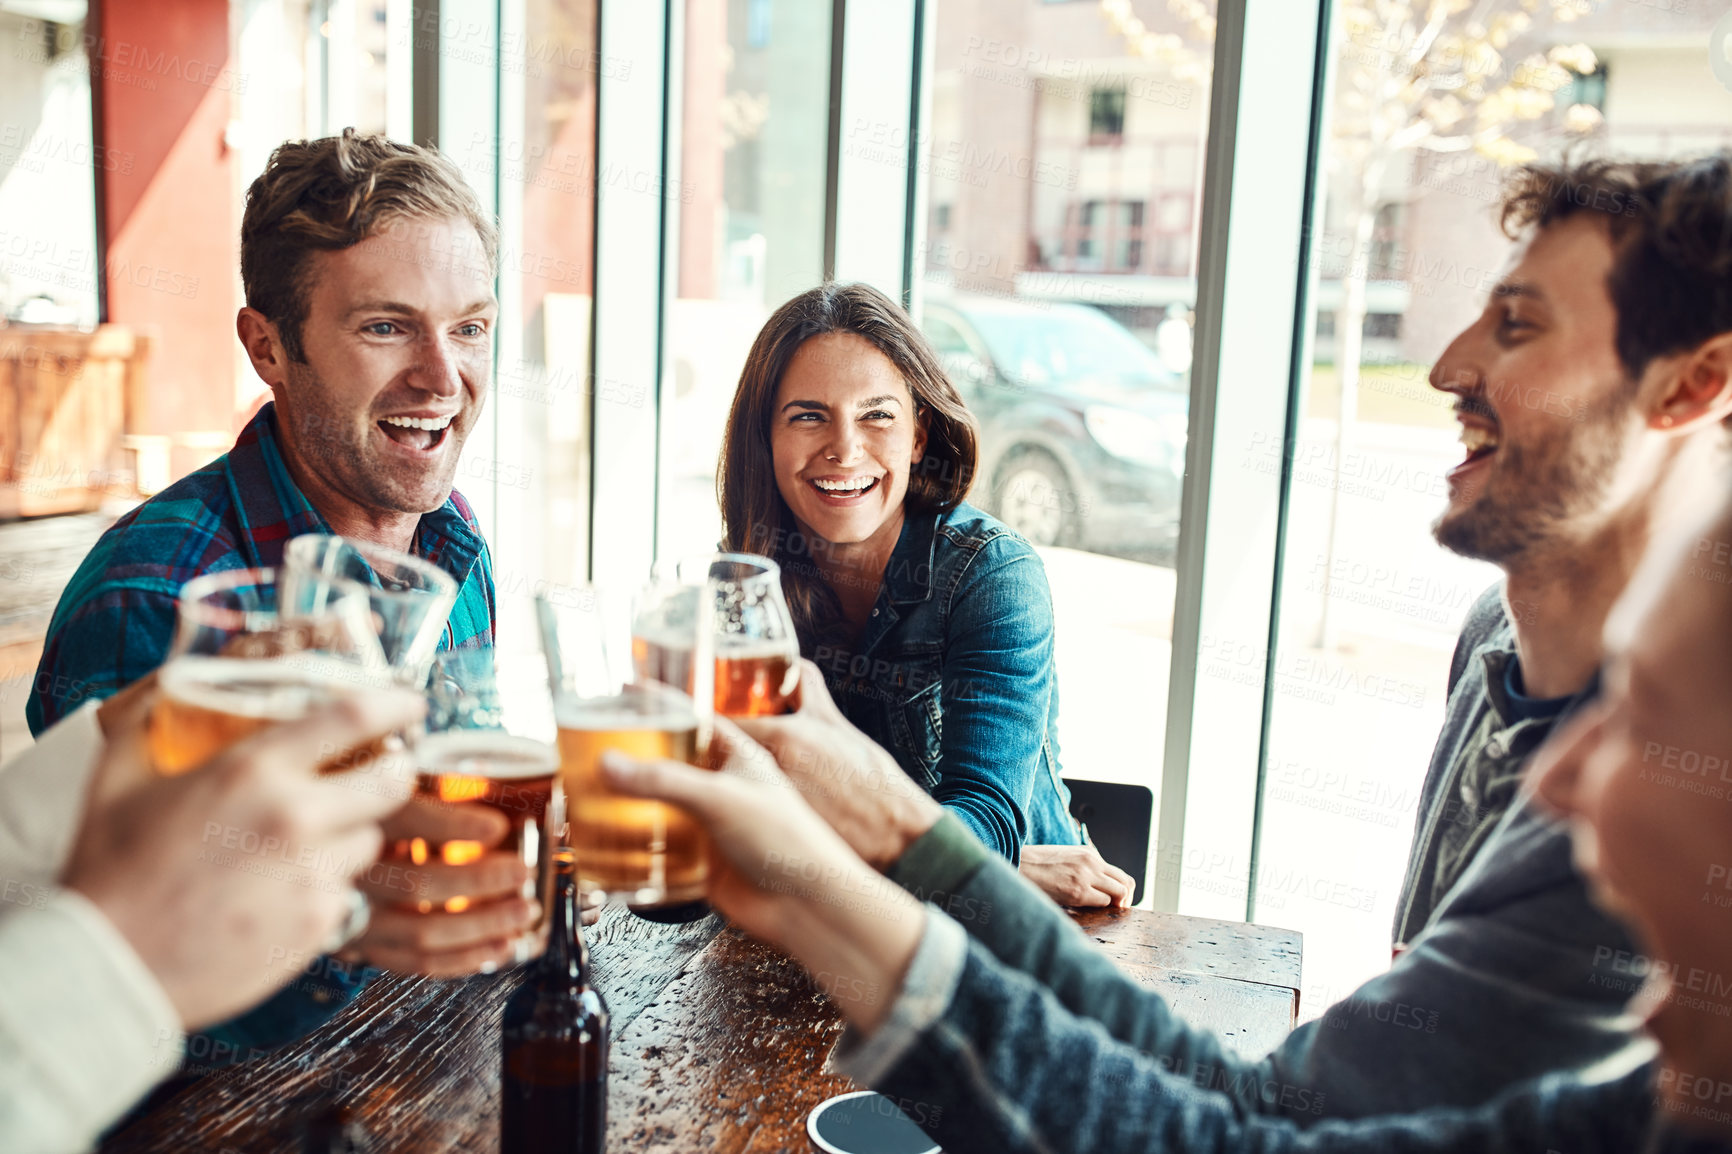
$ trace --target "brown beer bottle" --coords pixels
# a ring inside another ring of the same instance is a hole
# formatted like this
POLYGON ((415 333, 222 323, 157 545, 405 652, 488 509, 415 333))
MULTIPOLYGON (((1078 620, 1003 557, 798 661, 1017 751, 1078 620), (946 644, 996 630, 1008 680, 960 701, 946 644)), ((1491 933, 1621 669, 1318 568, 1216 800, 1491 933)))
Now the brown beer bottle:
POLYGON ((561 1151, 576 1154, 601 1154, 605 1147, 609 1014, 601 994, 590 983, 588 953, 581 934, 574 859, 569 848, 554 851, 555 884, 547 949, 503 1010, 501 1154, 561 1151))

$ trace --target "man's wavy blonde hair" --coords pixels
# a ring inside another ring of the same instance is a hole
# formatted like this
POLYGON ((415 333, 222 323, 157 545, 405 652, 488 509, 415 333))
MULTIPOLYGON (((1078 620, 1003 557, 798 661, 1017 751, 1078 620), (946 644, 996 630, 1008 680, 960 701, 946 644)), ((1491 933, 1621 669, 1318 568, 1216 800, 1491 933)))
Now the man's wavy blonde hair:
POLYGON ((357 244, 387 225, 404 219, 435 220, 455 217, 471 223, 481 241, 490 278, 497 275, 498 229, 454 163, 436 151, 348 128, 340 136, 285 142, 274 150, 263 173, 249 186, 241 231, 241 272, 246 302, 277 325, 289 356, 302 361, 301 328, 306 318, 311 280, 307 266, 312 252, 339 250, 357 244))

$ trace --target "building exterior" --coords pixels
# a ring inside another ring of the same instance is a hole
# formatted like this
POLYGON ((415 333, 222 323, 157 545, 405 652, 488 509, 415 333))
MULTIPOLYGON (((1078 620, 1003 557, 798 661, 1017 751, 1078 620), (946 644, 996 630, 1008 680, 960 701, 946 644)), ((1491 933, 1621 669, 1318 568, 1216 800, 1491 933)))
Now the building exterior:
MULTIPOLYGON (((1160 45, 1155 57, 1130 53, 1121 4, 1091 0, 942 0, 938 6, 930 136, 924 153, 931 176, 926 263, 928 282, 961 290, 1087 301, 1101 305, 1149 339, 1167 304, 1192 302, 1211 46, 1159 0, 1136 0, 1129 12, 1160 45)), ((1370 244, 1359 244, 1345 195, 1329 195, 1314 251, 1319 359, 1333 357, 1335 320, 1345 278, 1365 277, 1365 358, 1429 361, 1495 277, 1506 246, 1491 216, 1504 169, 1479 153, 1408 150, 1393 155, 1377 184, 1370 244)), ((1732 91, 1719 81, 1701 46, 1732 0, 1581 0, 1569 22, 1538 21, 1502 51, 1510 66, 1557 44, 1586 43, 1601 67, 1556 94, 1553 111, 1512 128, 1511 136, 1545 155, 1569 147, 1630 156, 1677 156, 1732 144, 1732 91), (1585 134, 1567 129, 1567 109, 1579 103, 1597 109, 1603 122, 1585 134)), ((1397 55, 1377 39, 1346 41, 1338 10, 1337 51, 1397 55)), ((1353 151, 1344 137, 1331 142, 1329 179, 1344 181, 1353 151)), ((1351 117, 1337 114, 1330 123, 1337 134, 1354 132, 1351 117)), ((1361 56, 1342 58, 1339 74, 1361 56)))

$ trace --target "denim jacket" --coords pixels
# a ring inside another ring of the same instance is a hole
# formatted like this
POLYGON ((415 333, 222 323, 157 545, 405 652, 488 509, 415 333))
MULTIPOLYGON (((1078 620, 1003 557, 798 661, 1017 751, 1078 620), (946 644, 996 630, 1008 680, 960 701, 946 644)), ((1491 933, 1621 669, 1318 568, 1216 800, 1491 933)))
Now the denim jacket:
POLYGON ((1272 1057, 1252 1061, 1228 1051, 1217 1037, 1177 1019, 1161 998, 1118 969, 1060 910, 945 817, 892 867, 891 878, 929 904, 925 933, 885 1023, 869 1036, 847 1030, 836 1051, 836 1069, 895 1099, 950 1154, 1087 1151, 1091 1154, 1162 1150, 1196 1154, 1253 1151, 1463 1154, 1724 1150, 1723 1145, 1653 1132, 1652 1043, 1514 1070, 1499 1060, 1539 1022, 1502 1023, 1441 988, 1452 980, 1470 992, 1492 976, 1430 971, 1429 987, 1406 991, 1424 1004, 1451 1007, 1436 1035, 1398 1026, 1374 1013, 1302 1025, 1272 1057), (1469 1077, 1448 1055, 1456 1046, 1473 1051, 1483 1069, 1469 1077))
POLYGON ((850 720, 894 756, 903 769, 959 818, 988 847, 1015 865, 1022 844, 1079 844, 1079 829, 1068 813, 1069 793, 1060 776, 1056 727, 1058 706, 1052 601, 1042 563, 1030 545, 999 521, 964 503, 947 513, 908 517, 904 524, 861 644, 856 651, 820 644, 813 654, 839 707, 850 720))

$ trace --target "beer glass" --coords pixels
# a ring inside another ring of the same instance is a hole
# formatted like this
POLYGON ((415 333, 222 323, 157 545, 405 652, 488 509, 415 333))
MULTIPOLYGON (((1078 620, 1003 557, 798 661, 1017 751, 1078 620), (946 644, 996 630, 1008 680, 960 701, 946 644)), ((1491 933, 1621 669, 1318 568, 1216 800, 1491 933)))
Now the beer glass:
MULTIPOLYGON (((479 804, 502 813, 511 829, 498 848, 518 856, 534 873, 521 895, 538 903, 541 915, 516 945, 518 962, 537 955, 544 944, 552 883, 552 851, 565 820, 563 792, 555 774, 560 765, 547 686, 541 669, 484 647, 438 653, 433 660, 426 721, 411 750, 420 797, 447 804, 479 804)), ((477 841, 451 840, 437 844, 416 837, 394 848, 394 854, 419 866, 434 858, 450 865, 465 865, 480 858, 488 849, 477 841)), ((442 903, 446 911, 459 912, 470 907, 469 897, 455 896, 442 903)), ((433 903, 425 899, 409 903, 424 913, 433 910, 433 903)))
MULTIPOLYGON (((148 727, 149 748, 156 771, 169 776, 193 769, 236 742, 276 722, 300 719, 316 706, 361 688, 377 688, 386 683, 384 660, 370 622, 366 590, 340 578, 283 585, 280 570, 240 569, 205 575, 185 583, 178 599, 176 632, 159 678, 159 699, 153 707, 148 727)), ((347 750, 330 758, 319 768, 325 772, 347 767, 347 750)))
POLYGON ((617 795, 605 783, 600 768, 601 753, 613 749, 640 759, 673 758, 701 767, 707 765, 713 692, 710 681, 712 647, 699 588, 665 586, 645 590, 634 599, 590 586, 579 586, 554 599, 538 597, 537 610, 554 702, 568 823, 567 842, 575 852, 580 889, 593 900, 612 898, 648 910, 702 899, 707 889, 709 844, 702 827, 683 810, 663 802, 617 795), (632 655, 634 620, 687 659, 701 683, 694 694, 641 673, 632 655))
POLYGON ((365 586, 383 655, 402 683, 418 689, 423 686, 458 592, 456 579, 429 561, 368 542, 327 534, 307 534, 295 538, 286 545, 284 567, 292 578, 304 575, 313 580, 346 579, 365 586))
POLYGON ((721 553, 704 560, 682 562, 679 576, 689 584, 706 584, 714 611, 714 697, 716 713, 732 718, 752 718, 789 713, 795 706, 799 680, 799 643, 782 588, 779 566, 767 557, 742 553, 721 553))

